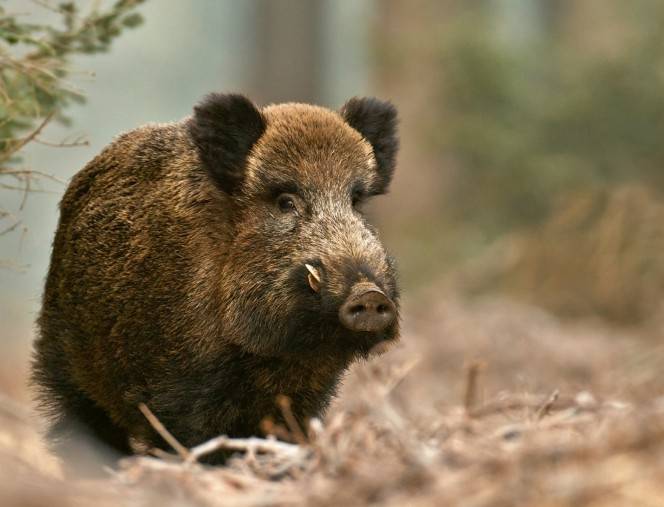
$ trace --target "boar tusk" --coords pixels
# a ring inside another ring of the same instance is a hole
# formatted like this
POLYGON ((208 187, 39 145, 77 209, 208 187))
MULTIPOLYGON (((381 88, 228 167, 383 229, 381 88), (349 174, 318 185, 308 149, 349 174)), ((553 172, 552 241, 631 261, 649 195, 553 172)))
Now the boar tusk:
POLYGON ((321 279, 318 270, 311 265, 309 264, 305 264, 306 269, 308 270, 310 274, 314 277, 316 281, 320 283, 321 279))
POLYGON ((320 290, 320 286, 318 282, 315 277, 311 274, 312 273, 308 274, 308 282, 310 286, 314 291, 318 293, 320 290))
POLYGON ((311 288, 316 292, 320 291, 321 280, 320 275, 317 269, 312 266, 308 264, 304 264, 309 273, 308 276, 308 282, 311 288))

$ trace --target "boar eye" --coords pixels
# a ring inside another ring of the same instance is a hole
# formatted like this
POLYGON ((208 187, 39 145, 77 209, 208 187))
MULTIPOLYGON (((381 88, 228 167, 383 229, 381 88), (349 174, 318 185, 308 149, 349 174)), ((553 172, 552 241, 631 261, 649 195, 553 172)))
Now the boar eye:
POLYGON ((289 194, 280 194, 277 198, 276 203, 280 210, 284 213, 295 212, 297 210, 293 196, 289 194))

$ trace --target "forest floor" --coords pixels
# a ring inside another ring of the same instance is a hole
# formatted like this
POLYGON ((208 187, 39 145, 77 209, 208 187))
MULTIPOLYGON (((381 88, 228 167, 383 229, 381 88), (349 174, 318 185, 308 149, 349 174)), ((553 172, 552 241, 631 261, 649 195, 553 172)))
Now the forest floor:
POLYGON ((433 291, 405 308, 401 343, 390 352, 352 369, 324 421, 314 423, 298 445, 259 439, 244 441, 217 440, 208 445, 246 450, 224 467, 206 467, 195 462, 205 446, 159 458, 146 456, 127 459, 101 480, 64 480, 58 462, 43 449, 31 409, 7 396, 0 400, 0 506, 140 505, 183 506, 343 505, 416 506, 664 506, 664 326, 652 325, 648 329, 619 330, 598 322, 564 322, 537 309, 500 299, 462 301, 452 293, 433 291))

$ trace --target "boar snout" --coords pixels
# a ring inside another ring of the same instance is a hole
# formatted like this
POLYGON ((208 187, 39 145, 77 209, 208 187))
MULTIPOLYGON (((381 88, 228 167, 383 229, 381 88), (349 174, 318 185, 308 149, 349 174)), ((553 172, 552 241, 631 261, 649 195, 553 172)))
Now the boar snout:
POLYGON ((396 318, 396 311, 394 303, 373 283, 361 282, 354 285, 348 297, 339 310, 339 318, 344 327, 352 331, 360 331, 376 333, 384 331, 393 324, 396 318))

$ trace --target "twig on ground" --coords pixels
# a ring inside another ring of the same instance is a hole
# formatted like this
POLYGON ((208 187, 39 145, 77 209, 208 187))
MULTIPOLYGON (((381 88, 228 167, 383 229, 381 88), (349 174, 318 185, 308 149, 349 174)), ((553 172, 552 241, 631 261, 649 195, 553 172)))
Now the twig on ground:
POLYGON ((260 428, 262 432, 266 435, 275 436, 275 437, 284 441, 290 441, 294 439, 288 429, 281 425, 275 423, 272 419, 268 417, 263 419, 260 424, 260 428))
POLYGON ((180 443, 165 427, 144 403, 140 403, 138 407, 150 424, 157 432, 178 454, 183 460, 187 461, 190 456, 189 450, 180 443))
POLYGON ((418 356, 413 358, 401 365, 399 367, 393 374, 390 379, 386 384, 384 396, 388 396, 399 387, 408 376, 411 372, 421 361, 421 357, 418 356))
MULTIPOLYGON (((480 418, 504 412, 519 410, 533 410, 537 413, 548 399, 543 401, 539 398, 530 395, 528 398, 516 397, 510 397, 506 399, 501 399, 489 401, 471 411, 471 417, 476 418, 480 418)), ((570 408, 578 405, 573 398, 558 396, 552 405, 556 405, 557 408, 561 409, 570 408)), ((549 410, 554 407, 550 406, 549 410)))
POLYGON ((162 460, 170 462, 175 462, 182 463, 179 455, 168 452, 158 448, 149 449, 148 453, 153 456, 162 460))
POLYGON ((464 408, 467 416, 472 417, 473 411, 477 403, 479 378, 482 370, 486 365, 481 361, 474 361, 466 366, 466 379, 464 391, 464 408))
POLYGON ((551 409, 557 400, 560 394, 558 389, 555 389, 551 394, 544 404, 541 405, 537 411, 536 415, 536 419, 540 420, 549 414, 551 409))
POLYGON ((267 453, 291 459, 302 459, 306 454, 305 449, 298 445, 279 441, 275 439, 265 439, 254 437, 244 439, 236 438, 230 438, 223 435, 212 439, 191 449, 187 461, 192 462, 197 460, 204 456, 220 450, 239 451, 243 451, 249 453, 267 453))
POLYGON ((296 443, 303 445, 307 445, 307 438, 294 415, 291 406, 291 399, 283 394, 277 397, 277 402, 282 412, 285 421, 292 436, 296 443))

